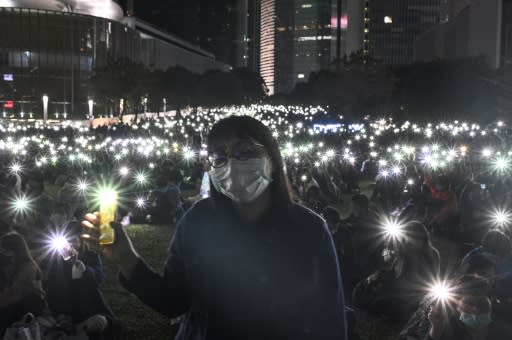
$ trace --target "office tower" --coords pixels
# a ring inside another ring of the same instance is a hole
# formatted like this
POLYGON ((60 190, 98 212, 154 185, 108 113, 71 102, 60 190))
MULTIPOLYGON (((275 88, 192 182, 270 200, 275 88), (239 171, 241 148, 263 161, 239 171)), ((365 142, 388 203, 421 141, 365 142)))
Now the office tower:
POLYGON ((364 17, 364 51, 378 60, 390 65, 408 64, 414 62, 414 44, 417 37, 424 32, 441 22, 441 0, 365 0, 364 17))
POLYGON ((347 29, 349 22, 347 11, 348 5, 347 1, 333 0, 261 0, 260 5, 260 73, 265 81, 270 94, 291 92, 297 83, 307 81, 311 73, 327 69, 332 62, 338 58, 342 58, 347 52, 347 29))

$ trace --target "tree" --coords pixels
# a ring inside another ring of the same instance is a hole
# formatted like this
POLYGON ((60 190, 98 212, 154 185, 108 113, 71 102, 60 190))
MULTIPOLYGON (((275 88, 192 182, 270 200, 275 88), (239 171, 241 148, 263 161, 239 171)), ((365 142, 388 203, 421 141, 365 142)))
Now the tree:
POLYGON ((445 118, 447 116, 455 118, 466 118, 480 119, 487 113, 495 113, 497 104, 496 93, 492 83, 493 76, 482 58, 465 58, 457 60, 438 60, 427 63, 419 63, 399 68, 395 72, 400 80, 399 92, 401 105, 409 116, 419 119, 445 118))
POLYGON ((211 107, 229 105, 235 105, 243 103, 243 94, 242 85, 238 78, 231 72, 225 72, 217 70, 212 70, 204 73, 198 80, 195 90, 195 100, 197 105, 211 107))
POLYGON ((293 103, 302 104, 329 105, 335 110, 349 114, 358 115, 362 113, 378 113, 389 110, 392 106, 392 99, 395 87, 395 78, 389 69, 372 58, 362 53, 351 55, 350 59, 346 58, 334 61, 329 69, 311 74, 307 83, 299 83, 289 97, 293 103))
POLYGON ((261 100, 265 97, 266 93, 264 81, 259 73, 253 72, 246 68, 239 69, 234 69, 233 74, 238 80, 241 85, 243 94, 243 98, 246 103, 252 103, 257 102, 261 100))
POLYGON ((140 110, 142 97, 148 94, 148 87, 150 74, 146 67, 141 63, 136 63, 126 59, 121 59, 109 64, 105 67, 97 70, 91 79, 91 87, 94 98, 101 108, 105 110, 115 107, 117 112, 117 104, 121 98, 125 100, 125 112, 133 112, 137 115, 140 110))
POLYGON ((170 68, 165 72, 163 89, 165 89, 165 95, 170 106, 176 108, 179 114, 182 107, 192 105, 196 83, 198 82, 199 75, 188 70, 180 66, 175 66, 177 67, 170 68))

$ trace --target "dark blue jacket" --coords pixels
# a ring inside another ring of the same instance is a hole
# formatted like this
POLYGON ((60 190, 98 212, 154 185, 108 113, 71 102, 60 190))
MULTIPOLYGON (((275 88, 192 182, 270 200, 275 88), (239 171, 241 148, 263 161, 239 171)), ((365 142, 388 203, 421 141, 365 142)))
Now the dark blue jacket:
POLYGON ((130 281, 120 275, 121 283, 148 305, 162 314, 171 318, 186 314, 176 339, 346 339, 343 291, 336 254, 330 234, 323 220, 309 209, 299 205, 293 205, 286 211, 269 213, 255 224, 244 223, 238 218, 229 202, 215 202, 209 198, 197 203, 180 222, 171 243, 163 277, 157 274, 140 260, 130 281))

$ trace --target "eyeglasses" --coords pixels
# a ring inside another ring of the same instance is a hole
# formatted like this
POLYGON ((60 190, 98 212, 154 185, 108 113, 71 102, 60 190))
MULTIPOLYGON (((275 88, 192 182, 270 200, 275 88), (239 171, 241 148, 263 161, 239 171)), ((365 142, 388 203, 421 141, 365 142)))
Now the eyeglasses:
POLYGON ((265 152, 264 146, 258 143, 253 142, 249 141, 244 141, 237 144, 231 148, 231 152, 227 152, 226 149, 221 149, 214 151, 208 155, 208 161, 210 165, 214 168, 220 168, 226 165, 230 157, 231 158, 240 161, 246 161, 250 159, 257 158, 264 156, 265 152))

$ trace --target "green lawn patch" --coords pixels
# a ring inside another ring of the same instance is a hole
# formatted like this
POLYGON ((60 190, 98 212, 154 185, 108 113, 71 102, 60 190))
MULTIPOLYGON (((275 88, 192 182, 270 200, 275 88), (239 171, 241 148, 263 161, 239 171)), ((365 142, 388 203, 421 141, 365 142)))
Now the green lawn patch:
MULTIPOLYGON (((111 306, 115 314, 122 322, 125 329, 126 339, 149 340, 156 339, 160 340, 173 338, 174 332, 170 324, 170 320, 160 315, 139 301, 138 298, 123 289, 119 284, 117 278, 118 268, 107 260, 104 260, 104 268, 107 278, 103 288, 106 300, 111 306)), ((167 250, 172 234, 173 229, 167 226, 137 225, 128 226, 128 232, 137 250, 152 267, 159 271, 162 269, 167 255, 167 250)))

